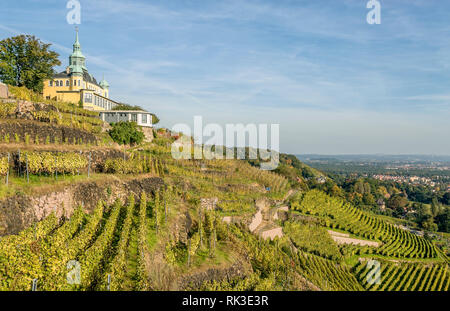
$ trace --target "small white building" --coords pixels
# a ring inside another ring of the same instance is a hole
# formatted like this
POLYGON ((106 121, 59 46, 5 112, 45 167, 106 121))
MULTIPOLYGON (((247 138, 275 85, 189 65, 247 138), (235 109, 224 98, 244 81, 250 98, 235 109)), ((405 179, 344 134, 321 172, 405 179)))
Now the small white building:
POLYGON ((138 126, 147 127, 152 127, 152 114, 146 111, 140 110, 107 110, 105 111, 100 111, 99 114, 101 120, 108 123, 127 122, 136 122, 138 126))

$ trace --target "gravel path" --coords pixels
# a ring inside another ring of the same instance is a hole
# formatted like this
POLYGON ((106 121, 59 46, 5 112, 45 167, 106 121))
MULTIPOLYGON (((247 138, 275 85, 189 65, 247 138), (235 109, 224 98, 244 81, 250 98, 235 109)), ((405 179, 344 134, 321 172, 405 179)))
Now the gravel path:
POLYGON ((372 246, 376 247, 380 246, 380 243, 378 242, 363 240, 353 238, 345 237, 340 236, 332 235, 333 240, 337 242, 339 244, 352 244, 364 246, 372 246))

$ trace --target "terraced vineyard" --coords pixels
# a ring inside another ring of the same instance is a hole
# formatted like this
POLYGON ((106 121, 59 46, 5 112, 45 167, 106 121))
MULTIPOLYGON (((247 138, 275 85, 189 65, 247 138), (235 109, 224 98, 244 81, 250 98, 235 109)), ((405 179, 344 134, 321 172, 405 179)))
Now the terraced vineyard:
POLYGON ((390 257, 403 258, 426 258, 430 259, 437 258, 438 254, 435 246, 427 240, 408 231, 401 229, 394 225, 386 221, 358 209, 338 198, 331 197, 317 190, 312 190, 304 195, 300 205, 299 211, 308 215, 313 215, 323 219, 326 226, 335 229, 339 229, 367 239, 381 242, 383 245, 378 248, 365 248, 362 252, 377 254, 390 257))
MULTIPOLYGON (((262 171, 246 162, 236 161, 176 161, 167 157, 169 139, 156 138, 151 147, 141 147, 128 153, 128 159, 106 159, 104 172, 125 179, 133 178, 126 174, 150 176, 159 180, 158 191, 131 195, 125 200, 123 194, 120 201, 99 202, 96 208, 87 213, 81 208, 77 208, 69 219, 59 219, 53 214, 17 235, 3 236, 0 241, 0 290, 30 290, 33 286, 39 290, 68 290, 95 291, 191 289, 218 290, 257 290, 404 291, 447 291, 449 286, 448 258, 429 241, 396 226, 386 220, 358 209, 338 198, 331 197, 317 190, 305 192, 293 188, 291 183, 284 177, 275 173, 262 171), (264 218, 278 216, 270 221, 284 233, 281 237, 265 240, 249 230, 246 220, 254 215, 257 200, 268 201, 264 218), (339 234, 351 234, 353 239, 364 239, 379 242, 379 247, 339 244, 329 235, 328 228, 339 234), (371 284, 367 282, 368 269, 365 262, 372 258, 381 261, 381 284, 371 284), (217 202, 216 206, 203 206, 204 198, 217 202), (204 271, 214 271, 213 278, 203 279, 204 271), (223 222, 225 216, 237 218, 236 222, 227 223, 223 222), (282 205, 285 214, 283 219, 278 212, 282 205), (226 266, 225 277, 221 277, 222 266, 226 266)), ((30 167, 33 173, 48 174, 61 156, 61 163, 69 154, 28 153, 30 167)), ((60 172, 74 173, 79 167, 61 166, 60 172)), ((77 158, 82 168, 85 164, 85 158, 77 158)))
MULTIPOLYGON (((127 206, 122 206, 118 201, 108 208, 104 203, 100 202, 95 210, 89 215, 85 214, 81 208, 77 209, 69 220, 61 224, 53 214, 41 222, 17 235, 7 236, 0 241, 0 290, 30 290, 34 279, 40 290, 120 290, 125 277, 125 270, 128 258, 127 249, 133 224, 132 220, 135 212, 139 213, 140 223, 146 223, 148 217, 146 209, 147 203, 145 194, 142 194, 138 212, 135 206, 133 195, 129 197, 127 206), (76 271, 80 271, 80 284, 76 284, 76 271), (72 282, 68 282, 68 276, 74 277, 72 282)), ((140 241, 145 244, 147 240, 145 233, 140 236, 140 241)), ((146 268, 139 268, 140 271, 146 271, 146 268)), ((145 264, 140 260, 141 265, 145 264)))
POLYGON ((300 265, 305 271, 306 277, 325 290, 342 291, 360 291, 364 289, 359 283, 355 277, 346 266, 337 263, 315 255, 299 252, 300 265))

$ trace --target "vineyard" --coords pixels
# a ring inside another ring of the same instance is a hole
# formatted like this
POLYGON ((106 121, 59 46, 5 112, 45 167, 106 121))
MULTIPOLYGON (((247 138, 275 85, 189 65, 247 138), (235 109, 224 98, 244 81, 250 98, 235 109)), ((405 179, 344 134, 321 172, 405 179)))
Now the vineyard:
POLYGON ((380 277, 378 282, 376 278, 371 282, 366 281, 370 269, 367 268, 368 262, 360 262, 355 268, 355 272, 361 284, 365 284, 365 289, 372 291, 449 291, 450 275, 448 269, 448 264, 400 264, 383 261, 380 265, 380 277))
MULTIPOLYGON (((5 103, 0 109, 0 118, 14 118, 16 109, 25 101, 38 101, 22 136, 5 130, 2 142, 9 148, 0 155, 0 175, 4 181, 0 187, 5 206, 1 211, 14 211, 0 217, 17 218, 20 226, 0 238, 0 291, 136 291, 159 290, 283 290, 370 291, 448 291, 450 280, 447 256, 440 246, 430 239, 399 226, 389 217, 382 217, 354 206, 335 194, 331 196, 306 183, 307 178, 288 165, 276 171, 263 171, 256 165, 258 161, 232 160, 175 160, 171 155, 171 146, 176 138, 167 130, 154 131, 154 140, 136 146, 114 147, 93 146, 72 133, 70 141, 61 141, 45 133, 30 137, 28 130, 38 122, 70 127, 90 134, 96 142, 110 143, 101 132, 104 125, 93 113, 70 104, 43 100, 21 88, 11 88, 18 101, 5 103), (258 229, 250 231, 250 225, 257 214, 261 219, 258 229), (44 194, 45 199, 35 199, 35 189, 44 194), (275 229, 278 234, 274 236, 261 234, 275 229), (58 190, 71 198, 54 196, 58 190), (30 207, 18 206, 17 201, 25 205, 30 202, 30 207), (379 264, 379 279, 374 269, 379 264), (93 204, 86 204, 85 197, 93 204)), ((301 170, 310 170, 302 163, 301 170)))
MULTIPOLYGON (((118 201, 111 206, 105 206, 104 202, 99 202, 97 208, 89 215, 78 208, 69 220, 61 222, 52 214, 43 221, 15 236, 4 237, 0 242, 0 256, 1 260, 0 277, 0 290, 30 290, 33 280, 37 281, 40 290, 120 290, 126 276, 125 272, 129 258, 127 251, 130 241, 130 232, 135 225, 139 233, 139 258, 144 254, 147 242, 147 237, 145 229, 150 220, 147 211, 147 200, 144 192, 140 199, 140 203, 136 206, 134 197, 130 195, 127 205, 123 205, 118 201), (81 281, 77 285, 77 276, 81 281), (72 283, 68 278, 73 277, 72 283)), ((143 260, 138 260, 139 281, 145 279, 145 270, 143 260)), ((139 285, 146 283, 138 282, 137 287, 147 288, 139 285)))
POLYGON ((381 242, 382 246, 378 248, 368 247, 360 250, 361 253, 376 254, 390 257, 403 258, 437 258, 438 254, 435 247, 427 240, 412 233, 402 229, 377 217, 371 215, 352 206, 341 199, 331 197, 319 191, 314 190, 305 194, 300 203, 299 211, 308 215, 313 215, 321 218, 327 227, 342 230, 363 238, 381 242))

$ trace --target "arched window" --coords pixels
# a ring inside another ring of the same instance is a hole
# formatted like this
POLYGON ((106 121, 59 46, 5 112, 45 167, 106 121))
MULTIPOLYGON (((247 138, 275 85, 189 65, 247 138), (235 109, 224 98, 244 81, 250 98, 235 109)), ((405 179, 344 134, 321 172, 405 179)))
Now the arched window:
POLYGON ((53 85, 53 81, 51 79, 49 82, 49 86, 52 87, 53 85))
POLYGON ((63 82, 64 81, 60 80, 60 85, 61 87, 64 86, 63 82))
POLYGON ((59 85, 59 81, 57 79, 55 82, 55 86, 58 87, 59 85))
POLYGON ((66 86, 69 87, 70 85, 70 81, 68 80, 66 80, 66 86))

